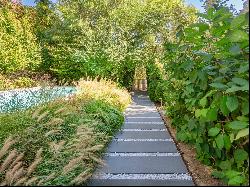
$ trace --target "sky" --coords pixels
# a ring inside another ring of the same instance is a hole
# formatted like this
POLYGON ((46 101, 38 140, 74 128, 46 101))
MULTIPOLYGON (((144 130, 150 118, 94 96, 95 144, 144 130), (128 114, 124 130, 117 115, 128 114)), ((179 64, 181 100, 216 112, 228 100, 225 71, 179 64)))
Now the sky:
MULTIPOLYGON (((186 4, 189 5, 193 5, 197 8, 202 12, 204 12, 204 8, 202 6, 202 2, 201 4, 200 0, 185 0, 186 4)), ((245 1, 239 0, 229 0, 228 3, 229 5, 233 4, 238 12, 240 10, 243 8, 243 2, 245 1)), ((24 5, 34 6, 35 5, 34 0, 22 0, 24 5)), ((51 0, 55 2, 57 0, 51 0)))
MULTIPOLYGON (((203 9, 202 4, 204 3, 200 2, 200 0, 185 0, 186 4, 191 5, 193 5, 197 8, 202 12, 204 12, 204 7, 203 9)), ((240 0, 230 0, 226 3, 229 5, 232 5, 230 4, 234 5, 234 6, 236 9, 238 11, 243 9, 243 5, 244 1, 240 0)))

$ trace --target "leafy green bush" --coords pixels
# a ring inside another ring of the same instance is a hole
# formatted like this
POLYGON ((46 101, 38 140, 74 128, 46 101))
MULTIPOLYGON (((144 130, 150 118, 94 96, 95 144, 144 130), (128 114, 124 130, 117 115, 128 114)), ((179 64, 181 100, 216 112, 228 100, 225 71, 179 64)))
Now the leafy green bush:
POLYGON ((162 87, 162 84, 164 84, 163 75, 162 71, 161 71, 160 67, 158 67, 156 63, 149 63, 146 68, 147 75, 147 79, 148 87, 147 89, 149 96, 152 101, 160 102, 163 97, 164 91, 162 90, 166 88, 167 87, 162 87))
POLYGON ((177 35, 178 41, 175 43, 166 43, 165 69, 168 76, 167 80, 169 83, 167 88, 170 96, 165 98, 167 103, 166 110, 168 115, 173 119, 172 123, 177 129, 177 138, 182 141, 191 143, 195 146, 197 153, 197 157, 206 164, 213 166, 216 170, 213 175, 224 180, 224 182, 230 185, 243 185, 248 184, 249 158, 249 94, 249 63, 248 57, 249 53, 249 37, 248 28, 249 12, 235 16, 225 7, 222 7, 217 10, 211 8, 205 13, 199 13, 200 21, 187 27, 180 27, 177 35))
POLYGON ((15 72, 21 70, 34 70, 38 68, 41 62, 41 54, 40 48, 33 30, 32 18, 27 9, 23 9, 20 13, 15 11, 11 8, 11 4, 6 4, 8 5, 0 6, 0 50, 0 73, 5 73, 3 74, 15 72))

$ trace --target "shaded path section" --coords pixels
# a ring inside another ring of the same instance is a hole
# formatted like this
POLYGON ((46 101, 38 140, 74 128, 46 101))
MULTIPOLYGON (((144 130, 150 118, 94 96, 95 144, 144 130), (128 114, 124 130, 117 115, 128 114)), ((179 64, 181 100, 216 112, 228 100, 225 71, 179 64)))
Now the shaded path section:
POLYGON ((146 92, 138 92, 133 95, 133 103, 125 110, 125 122, 122 128, 112 141, 104 155, 104 159, 105 165, 98 168, 90 180, 87 186, 193 186, 194 184, 190 175, 189 175, 185 165, 170 135, 165 126, 163 121, 154 104, 148 97, 146 92))

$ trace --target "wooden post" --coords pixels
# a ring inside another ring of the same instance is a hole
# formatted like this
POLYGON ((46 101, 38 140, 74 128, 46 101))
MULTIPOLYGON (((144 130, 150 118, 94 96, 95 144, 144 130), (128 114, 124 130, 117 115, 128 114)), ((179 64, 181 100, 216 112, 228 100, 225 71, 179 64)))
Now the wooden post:
POLYGON ((162 98, 160 98, 161 107, 162 109, 162 98))

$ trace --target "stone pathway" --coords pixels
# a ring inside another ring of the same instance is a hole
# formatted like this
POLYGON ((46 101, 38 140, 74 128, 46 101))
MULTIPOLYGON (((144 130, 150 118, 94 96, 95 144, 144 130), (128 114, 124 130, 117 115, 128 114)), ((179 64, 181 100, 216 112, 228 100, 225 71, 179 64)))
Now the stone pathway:
POLYGON ((145 92, 135 93, 133 97, 133 103, 126 109, 125 114, 126 120, 120 132, 115 137, 109 146, 104 156, 105 165, 98 168, 93 176, 89 181, 88 186, 193 186, 194 184, 191 177, 188 172, 182 158, 178 152, 175 145, 160 116, 156 109, 155 105, 150 100, 145 92))

